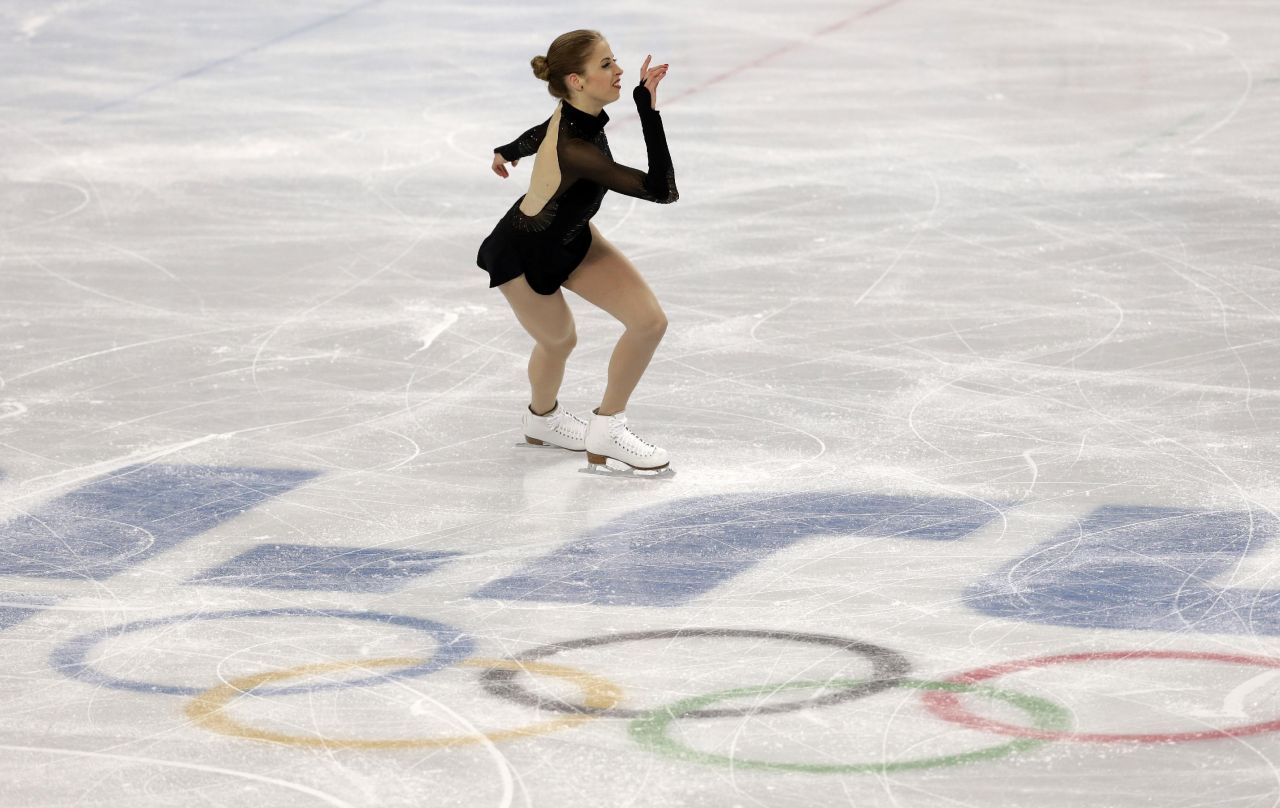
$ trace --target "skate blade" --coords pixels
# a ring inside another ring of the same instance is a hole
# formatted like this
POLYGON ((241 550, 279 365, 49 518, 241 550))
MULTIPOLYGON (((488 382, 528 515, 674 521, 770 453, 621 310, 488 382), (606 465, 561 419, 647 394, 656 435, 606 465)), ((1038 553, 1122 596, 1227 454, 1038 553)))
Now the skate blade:
POLYGON ((643 470, 630 467, 619 469, 603 464, 596 464, 588 463, 586 467, 579 469, 580 473, 617 479, 629 479, 653 481, 671 481, 677 472, 669 466, 656 470, 643 470))

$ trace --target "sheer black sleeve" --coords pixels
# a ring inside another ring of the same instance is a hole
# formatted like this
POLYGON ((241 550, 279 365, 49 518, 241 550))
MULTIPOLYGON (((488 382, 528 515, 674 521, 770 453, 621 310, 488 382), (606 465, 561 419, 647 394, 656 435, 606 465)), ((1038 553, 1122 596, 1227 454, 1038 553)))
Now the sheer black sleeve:
POLYGON ((500 153, 505 160, 510 161, 529 156, 536 153, 546 134, 550 119, 549 120, 528 130, 510 143, 494 149, 495 153, 500 153))
POLYGON ((672 203, 680 199, 660 114, 651 108, 650 92, 640 83, 633 92, 641 121, 648 159, 648 172, 614 162, 592 144, 574 138, 563 143, 562 166, 572 175, 589 180, 616 192, 662 204, 672 203))

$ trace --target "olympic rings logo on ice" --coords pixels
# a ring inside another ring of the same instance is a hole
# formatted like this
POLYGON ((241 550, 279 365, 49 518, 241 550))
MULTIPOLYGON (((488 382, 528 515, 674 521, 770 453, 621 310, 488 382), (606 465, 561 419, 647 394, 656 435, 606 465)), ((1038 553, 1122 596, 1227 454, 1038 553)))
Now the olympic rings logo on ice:
POLYGON ((1029 669, 1103 661, 1199 661, 1280 670, 1280 658, 1173 650, 1110 651, 1053 655, 986 666, 933 681, 909 678, 910 662, 897 651, 857 639, 789 631, 719 628, 693 628, 632 632, 582 638, 534 648, 504 659, 471 657, 475 641, 460 631, 434 621, 386 613, 298 608, 195 613, 129 623, 76 637, 54 650, 50 663, 68 676, 108 688, 191 697, 184 712, 201 727, 229 736, 292 746, 364 750, 440 748, 518 739, 566 729, 597 719, 626 719, 630 738, 651 751, 686 761, 738 768, 806 773, 882 773, 958 765, 1002 757, 1051 742, 1100 743, 1170 743, 1241 737, 1280 730, 1280 717, 1229 727, 1165 733, 1100 733, 1074 730, 1070 711, 1044 698, 990 686, 1004 676, 1029 669), (173 623, 259 617, 323 617, 369 621, 403 627, 430 635, 437 649, 431 657, 391 657, 318 663, 238 677, 211 688, 170 685, 114 677, 98 670, 88 661, 95 647, 105 639, 173 623), (673 724, 690 720, 771 715, 847 702, 898 689, 918 691, 925 711, 942 721, 1012 740, 964 752, 901 760, 823 764, 755 760, 701 751, 673 738, 673 724), (446 737, 374 739, 295 735, 259 728, 230 717, 227 710, 238 697, 308 693, 326 689, 365 687, 426 675, 449 667, 474 668, 484 691, 498 698, 563 716, 509 729, 446 737), (662 707, 643 709, 625 708, 623 688, 600 676, 547 660, 561 652, 643 641, 691 638, 743 638, 810 644, 859 657, 872 665, 867 678, 837 678, 757 684, 686 698, 662 707), (573 702, 538 695, 520 684, 519 674, 548 677, 573 684, 581 698, 573 702), (976 697, 1009 705, 1026 716, 1030 725, 993 720, 976 713, 970 704, 976 697), (821 691, 812 698, 745 706, 722 706, 729 701, 802 691, 821 691), (282 683, 357 669, 388 671, 356 679, 310 685, 282 683))

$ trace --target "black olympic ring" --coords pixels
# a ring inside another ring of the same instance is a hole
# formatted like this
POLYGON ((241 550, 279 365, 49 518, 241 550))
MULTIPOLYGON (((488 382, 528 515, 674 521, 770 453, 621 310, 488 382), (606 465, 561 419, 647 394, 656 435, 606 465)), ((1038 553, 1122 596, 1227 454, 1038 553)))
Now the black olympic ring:
MULTIPOLYGON (((861 641, 827 635, 785 631, 714 628, 682 628, 667 630, 631 632, 565 641, 533 648, 510 658, 515 663, 552 656, 564 651, 632 641, 694 637, 742 637, 763 638, 830 646, 866 657, 872 662, 873 672, 862 684, 817 698, 794 701, 760 707, 700 709, 681 714, 682 718, 738 717, 782 713, 854 700, 896 687, 910 671, 911 665, 904 656, 890 649, 861 641)), ((651 715, 652 709, 593 708, 539 696, 520 685, 516 680, 518 665, 510 669, 488 668, 479 677, 485 690, 491 694, 523 704, 553 711, 607 717, 632 719, 651 715)))

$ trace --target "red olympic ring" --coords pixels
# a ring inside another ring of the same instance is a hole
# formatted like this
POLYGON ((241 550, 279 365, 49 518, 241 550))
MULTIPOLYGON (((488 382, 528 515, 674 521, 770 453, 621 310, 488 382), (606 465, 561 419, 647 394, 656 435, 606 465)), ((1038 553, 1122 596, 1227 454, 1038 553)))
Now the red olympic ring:
MULTIPOLYGON (((929 711, 939 718, 983 731, 1024 738, 1074 742, 1117 743, 1123 742, 1152 743, 1182 742, 1240 737, 1280 730, 1280 719, 1234 727, 1179 733, 1084 733, 1035 729, 993 721, 974 714, 960 704, 960 694, 939 690, 922 692, 922 698, 929 711)), ((1059 664, 1089 661, 1152 659, 1203 660, 1280 669, 1280 658, 1196 652, 1136 650, 1055 655, 1014 661, 973 670, 950 677, 944 681, 966 685, 997 678, 1013 672, 1059 664)))

